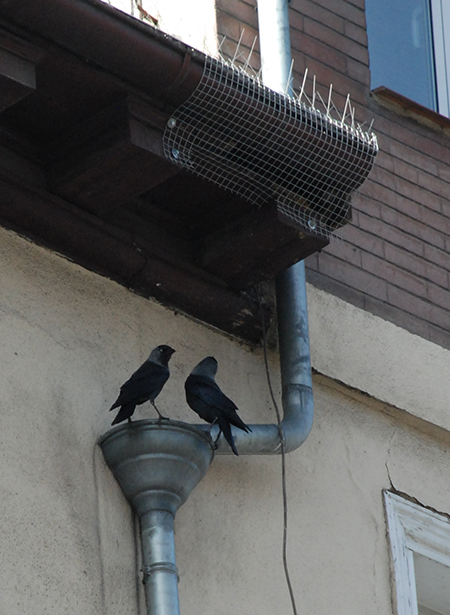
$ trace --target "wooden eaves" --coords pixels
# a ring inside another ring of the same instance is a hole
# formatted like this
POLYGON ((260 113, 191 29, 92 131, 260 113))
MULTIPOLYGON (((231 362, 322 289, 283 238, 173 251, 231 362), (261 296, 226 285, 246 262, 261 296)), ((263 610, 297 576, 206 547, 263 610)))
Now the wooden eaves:
MULTIPOLYGON (((261 208, 183 170, 166 160, 162 150, 162 135, 170 114, 192 94, 202 76, 204 55, 104 3, 93 0, 0 0, 0 222, 88 268, 111 278, 145 296, 152 297, 251 342, 259 341, 261 333, 260 314, 251 286, 270 277, 327 244, 327 239, 306 233, 280 222, 274 202, 261 208)), ((271 309, 266 308, 266 319, 271 320, 271 309)))

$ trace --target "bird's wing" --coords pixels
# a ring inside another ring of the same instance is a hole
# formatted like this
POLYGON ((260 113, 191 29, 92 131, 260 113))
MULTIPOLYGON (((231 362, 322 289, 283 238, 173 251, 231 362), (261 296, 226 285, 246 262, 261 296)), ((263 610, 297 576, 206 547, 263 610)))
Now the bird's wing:
POLYGON ((210 378, 198 375, 192 376, 191 374, 186 382, 186 390, 194 397, 203 404, 207 405, 222 413, 228 420, 232 424, 248 433, 249 429, 237 414, 236 410, 238 409, 235 403, 224 394, 216 383, 210 378))
POLYGON ((152 362, 147 361, 121 386, 119 396, 112 408, 132 402, 135 403, 142 403, 150 398, 154 399, 160 391, 169 377, 169 370, 165 367, 152 362))
POLYGON ((237 406, 228 398, 224 395, 216 383, 212 379, 198 375, 190 375, 186 382, 186 388, 191 394, 204 402, 208 403, 220 409, 227 407, 237 409, 237 406))

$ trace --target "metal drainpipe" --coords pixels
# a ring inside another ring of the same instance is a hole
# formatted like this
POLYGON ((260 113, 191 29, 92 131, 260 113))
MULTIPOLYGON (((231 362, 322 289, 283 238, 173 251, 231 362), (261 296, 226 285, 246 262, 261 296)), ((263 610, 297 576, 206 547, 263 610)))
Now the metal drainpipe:
MULTIPOLYGON (((105 434, 100 440, 105 458, 129 501, 139 515, 142 535, 142 546, 148 615, 179 615, 173 528, 174 514, 204 474, 213 458, 210 441, 188 425, 172 421, 170 425, 155 425, 155 421, 138 421, 131 429, 127 426, 120 426, 105 434)), ((312 425, 313 405, 304 263, 300 262, 277 276, 276 283, 280 362, 282 382, 282 401, 284 414, 281 426, 287 452, 297 449, 308 436, 312 425)), ((283 91, 289 78, 290 62, 290 48, 287 0, 258 0, 260 38, 264 83, 273 89, 283 91)), ((240 454, 272 454, 281 452, 280 434, 276 425, 260 425, 252 425, 252 434, 234 433, 240 454)), ((229 453, 229 448, 222 440, 217 453, 229 453)))
MULTIPOLYGON (((278 275, 276 279, 276 287, 280 364, 281 369, 283 417, 281 425, 285 441, 285 452, 293 451, 303 443, 309 434, 312 426, 314 409, 312 385, 305 274, 305 262, 301 261, 278 275)), ((257 0, 263 83, 273 90, 284 93, 292 91, 290 80, 291 61, 288 7, 288 0, 257 0)), ((277 426, 258 424, 251 425, 252 433, 246 434, 239 430, 233 430, 239 454, 276 454, 281 452, 280 438, 277 426)), ((227 444, 221 439, 217 454, 227 454, 231 452, 227 444)))

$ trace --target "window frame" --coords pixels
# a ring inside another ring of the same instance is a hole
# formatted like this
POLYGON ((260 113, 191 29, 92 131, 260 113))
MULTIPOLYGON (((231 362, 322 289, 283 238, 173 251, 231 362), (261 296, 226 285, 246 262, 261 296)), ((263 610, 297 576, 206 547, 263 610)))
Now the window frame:
POLYGON ((384 498, 394 580, 394 587, 397 615, 418 615, 418 605, 414 565, 414 552, 444 565, 450 568, 450 520, 445 516, 425 508, 393 493, 388 491, 384 491, 384 498))
POLYGON ((430 0, 432 37, 435 62, 436 95, 438 108, 438 112, 442 115, 450 117, 450 85, 449 81, 450 59, 450 3, 446 0, 430 0))

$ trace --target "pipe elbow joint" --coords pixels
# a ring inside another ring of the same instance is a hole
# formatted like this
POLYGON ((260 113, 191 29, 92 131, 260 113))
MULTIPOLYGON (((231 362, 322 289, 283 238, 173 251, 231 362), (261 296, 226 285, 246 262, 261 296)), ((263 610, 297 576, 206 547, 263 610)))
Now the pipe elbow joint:
POLYGON ((283 388, 282 400, 284 412, 284 417, 281 424, 285 442, 285 452, 290 452, 300 447, 309 435, 313 424, 314 406, 312 386, 298 384, 289 384, 283 388))

